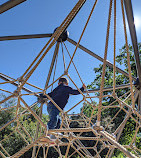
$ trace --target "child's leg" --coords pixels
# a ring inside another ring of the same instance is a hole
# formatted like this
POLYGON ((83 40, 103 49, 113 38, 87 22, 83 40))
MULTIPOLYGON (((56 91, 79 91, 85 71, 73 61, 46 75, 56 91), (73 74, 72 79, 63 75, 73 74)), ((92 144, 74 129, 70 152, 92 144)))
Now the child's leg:
POLYGON ((49 103, 47 106, 47 110, 49 114, 50 120, 48 123, 49 124, 47 124, 49 129, 55 129, 55 128, 57 125, 59 113, 59 111, 54 105, 49 103))
POLYGON ((57 124, 55 128, 55 129, 59 129, 61 124, 61 119, 59 115, 58 118, 57 124))

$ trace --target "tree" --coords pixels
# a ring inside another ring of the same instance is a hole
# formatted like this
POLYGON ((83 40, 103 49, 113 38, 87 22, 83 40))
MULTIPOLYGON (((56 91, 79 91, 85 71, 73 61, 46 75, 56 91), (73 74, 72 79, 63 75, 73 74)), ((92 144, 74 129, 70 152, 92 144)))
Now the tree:
MULTIPOLYGON (((2 130, 0 132, 0 139, 4 141, 0 141, 2 145, 10 155, 12 155, 14 154, 24 147, 28 145, 26 143, 31 141, 30 139, 25 133, 20 126, 16 126, 18 125, 18 123, 25 128, 32 138, 34 138, 36 130, 37 121, 30 113, 29 115, 25 115, 21 116, 18 120, 13 122, 2 130), (21 135, 22 134, 25 138, 28 141, 26 142, 25 142, 21 135), (17 131, 19 130, 21 134, 17 131)), ((15 113, 16 111, 17 99, 13 98, 15 99, 10 99, 2 104, 1 106, 2 108, 6 108, 11 107, 11 108, 3 110, 0 111, 0 125, 1 127, 16 117, 15 113)), ((32 151, 32 149, 28 151, 23 155, 22 154, 21 158, 27 157, 31 157, 32 151)), ((45 116, 43 113, 43 117, 42 121, 44 122, 47 122, 48 118, 46 114, 45 116)), ((0 100, 2 100, 7 97, 3 94, 0 94, 0 100)), ((38 110, 37 112, 38 107, 37 105, 31 110, 34 110, 38 115, 38 110)), ((19 112, 22 112, 24 109, 21 105, 19 108, 19 112)), ((38 157, 41 158, 43 153, 41 150, 38 157)), ((2 152, 4 151, 0 149, 2 152)))
MULTIPOLYGON (((119 141, 122 144, 129 144, 131 141, 133 137, 135 130, 136 123, 130 118, 127 123, 124 129, 122 136, 119 141)), ((116 56, 116 62, 123 67, 124 67, 124 71, 128 72, 127 61, 126 48, 125 44, 119 51, 120 51, 120 55, 116 56)), ((87 86, 90 89, 100 88, 101 81, 102 69, 103 65, 101 63, 98 68, 94 68, 94 72, 97 74, 96 77, 92 83, 87 86)), ((108 87, 113 85, 113 68, 106 66, 105 78, 104 87, 108 87)), ((130 61, 132 76, 137 77, 136 65, 135 63, 133 49, 131 45, 129 45, 130 61)), ((116 85, 120 85, 129 83, 129 79, 125 76, 123 74, 119 73, 116 70, 116 85)), ((120 112, 116 119, 114 121, 114 128, 116 129, 120 124, 124 118, 126 113, 122 111, 123 112, 120 112)), ((105 109, 102 115, 104 117, 110 116, 111 118, 116 114, 117 110, 118 109, 107 109, 106 111, 105 109)), ((112 97, 105 97, 107 98, 103 98, 103 105, 108 105, 114 101, 114 98, 112 97)), ((124 94, 130 89, 127 88, 123 88, 125 89, 116 90, 116 92, 118 97, 124 94)), ((141 149, 141 138, 137 137, 136 145, 141 149)), ((140 60, 141 62, 141 43, 139 43, 138 46, 139 50, 140 60)), ((105 95, 110 94, 111 94, 110 90, 109 92, 104 92, 105 95)), ((130 99, 126 101, 130 104, 130 99)), ((120 153, 115 153, 116 155, 116 156, 120 153)), ((98 96, 98 93, 97 94, 98 96)))

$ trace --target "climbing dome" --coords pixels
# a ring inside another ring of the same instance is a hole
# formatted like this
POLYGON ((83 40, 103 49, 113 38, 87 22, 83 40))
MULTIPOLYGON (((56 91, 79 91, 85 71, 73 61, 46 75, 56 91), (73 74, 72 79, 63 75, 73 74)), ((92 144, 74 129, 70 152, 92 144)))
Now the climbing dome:
MULTIPOLYGON (((130 0, 125 1, 121 0, 121 10, 123 21, 124 36, 126 45, 128 73, 116 66, 116 33, 117 13, 116 0, 110 0, 106 34, 105 35, 106 39, 104 53, 104 58, 94 53, 80 44, 82 38, 97 5, 97 0, 94 1, 85 25, 80 36, 78 41, 76 42, 70 38, 67 29, 77 15, 87 0, 79 0, 61 24, 53 33, 49 34, 24 35, 14 36, 6 36, 0 37, 0 41, 8 40, 12 40, 36 38, 41 38, 48 37, 48 41, 27 69, 16 79, 0 72, 1 81, 0 85, 7 88, 0 88, 1 92, 6 93, 6 98, 0 101, 1 105, 0 109, 1 117, 4 112, 13 113, 13 118, 2 124, 0 128, 1 133, 0 148, 0 157, 4 158, 6 157, 15 158, 22 157, 26 152, 30 150, 32 154, 31 158, 37 158, 40 151, 43 151, 43 157, 50 157, 50 150, 54 149, 59 157, 62 158, 73 157, 76 153, 78 157, 96 157, 112 157, 114 154, 114 150, 119 151, 126 157, 133 158, 141 156, 140 140, 141 126, 141 93, 140 89, 141 81, 141 70, 135 29, 133 19, 132 5, 130 0), (101 76, 101 83, 99 88, 91 90, 87 89, 83 92, 77 86, 73 78, 74 74, 77 75, 81 83, 84 84, 83 79, 80 74, 74 61, 78 48, 89 54, 94 60, 94 61, 99 60, 104 63, 101 76), (70 108, 66 110, 62 110, 49 96, 47 92, 51 91, 54 87, 54 86, 62 76, 67 77, 75 88, 80 92, 81 100, 74 104, 69 106, 70 108), (43 106, 46 106, 50 100, 60 111, 60 116, 62 120, 60 129, 47 130, 45 117, 43 117, 43 106), (53 47, 54 51, 50 57, 49 67, 46 82, 45 80, 43 88, 28 82, 35 72, 48 54, 47 54, 53 47), (134 51, 138 76, 137 80, 131 74, 130 58, 127 37, 125 14, 126 13, 134 51), (128 121, 132 122, 134 131, 132 134, 132 140, 130 140, 128 144, 121 144, 119 141, 123 135, 124 129, 128 125, 128 121), (113 87, 105 87, 105 75, 107 66, 113 68, 113 87), (110 29, 113 29, 114 33, 113 40, 112 42, 114 50, 112 54, 114 59, 113 64, 107 60, 110 33, 110 29), (23 140, 24 144, 22 145, 12 153, 8 152, 7 148, 15 148, 11 145, 13 141, 13 135, 18 135, 18 138, 23 140), (129 79, 129 83, 125 85, 116 85, 116 72, 119 72, 129 79), (36 131, 33 131, 27 127, 27 122, 29 123, 32 121, 37 122, 36 127, 36 131), (113 110, 113 115, 107 119, 107 123, 105 123, 105 112, 113 110), (5 104, 13 98, 15 99, 15 103, 11 106, 4 107, 5 104), (120 96, 116 93, 120 89, 126 89, 128 92, 120 96), (121 116, 122 113, 122 119, 116 123, 116 128, 112 128, 111 124, 116 122, 117 117, 121 116), (112 103, 108 104, 104 104, 104 98, 112 98, 112 103), (71 113, 71 111, 81 105, 80 113, 71 113), (74 51, 70 50, 66 43, 66 41, 70 44, 75 46, 74 51), (46 136, 49 134, 55 135, 57 139, 51 140, 46 136), (56 79, 57 67, 63 71, 56 79), (112 17, 114 20, 114 28, 110 27, 112 17), (59 58, 62 58, 62 68, 58 63, 59 58), (9 88, 11 85, 16 87, 13 91, 9 88), (75 72, 69 71, 71 66, 73 67, 75 72), (89 116, 86 112, 87 107, 89 107, 89 116), (32 98, 36 98, 36 102, 32 102, 32 98), (4 135, 5 130, 10 134, 4 135), (8 131, 8 127, 11 127, 12 131, 8 131), (133 81, 136 81, 135 87, 133 81)), ((2 13, 23 2, 23 0, 11 0, 0 6, 0 12, 2 13)))

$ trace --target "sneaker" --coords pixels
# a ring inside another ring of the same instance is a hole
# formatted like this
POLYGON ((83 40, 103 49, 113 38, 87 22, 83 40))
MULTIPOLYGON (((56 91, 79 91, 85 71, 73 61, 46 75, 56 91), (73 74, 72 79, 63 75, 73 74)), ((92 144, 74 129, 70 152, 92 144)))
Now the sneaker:
POLYGON ((46 137, 50 138, 50 134, 47 134, 46 137))
POLYGON ((54 139, 52 140, 56 139, 56 136, 55 135, 50 135, 50 139, 54 139))
POLYGON ((63 136, 63 134, 58 132, 56 134, 59 136, 63 136))
POLYGON ((49 141, 49 137, 46 136, 46 137, 41 138, 40 140, 41 142, 45 142, 49 141))
POLYGON ((51 142, 50 145, 51 146, 53 146, 57 144, 55 142, 51 142))

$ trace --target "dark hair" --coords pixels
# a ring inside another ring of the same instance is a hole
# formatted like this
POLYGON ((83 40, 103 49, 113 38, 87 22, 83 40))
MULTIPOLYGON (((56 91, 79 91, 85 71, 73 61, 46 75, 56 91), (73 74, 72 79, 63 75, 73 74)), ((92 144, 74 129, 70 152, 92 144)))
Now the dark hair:
POLYGON ((61 77, 59 80, 59 84, 60 82, 68 84, 69 82, 67 78, 65 77, 61 77))

